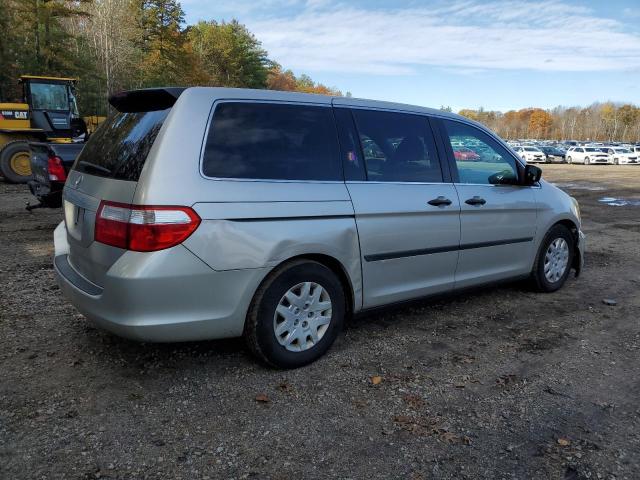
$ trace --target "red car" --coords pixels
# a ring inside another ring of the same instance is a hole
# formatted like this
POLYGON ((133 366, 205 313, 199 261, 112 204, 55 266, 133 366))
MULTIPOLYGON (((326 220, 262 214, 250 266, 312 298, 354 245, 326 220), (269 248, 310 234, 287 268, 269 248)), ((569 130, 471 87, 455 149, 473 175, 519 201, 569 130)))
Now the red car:
POLYGON ((462 147, 454 149, 454 156, 456 161, 476 161, 480 160, 480 156, 472 150, 467 148, 462 147))

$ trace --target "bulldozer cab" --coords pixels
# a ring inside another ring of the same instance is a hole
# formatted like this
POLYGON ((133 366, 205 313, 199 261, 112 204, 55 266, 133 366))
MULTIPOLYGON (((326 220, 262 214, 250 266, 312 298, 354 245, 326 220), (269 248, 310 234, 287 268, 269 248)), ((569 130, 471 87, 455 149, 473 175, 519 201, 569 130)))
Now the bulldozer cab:
MULTIPOLYGON (((18 81, 22 86, 22 103, 6 102, 0 101, 0 171, 6 182, 25 183, 33 179, 30 162, 31 154, 29 142, 42 142, 59 144, 76 142, 88 139, 87 123, 79 116, 75 92, 76 78, 23 75, 18 81)), ((94 128, 100 121, 100 117, 95 117, 94 128)))
POLYGON ((42 131, 49 141, 56 141, 65 142, 86 132, 86 126, 80 117, 78 111, 75 93, 75 84, 77 80, 73 78, 32 76, 24 75, 19 78, 23 88, 24 102, 29 106, 30 120, 30 128, 42 131))

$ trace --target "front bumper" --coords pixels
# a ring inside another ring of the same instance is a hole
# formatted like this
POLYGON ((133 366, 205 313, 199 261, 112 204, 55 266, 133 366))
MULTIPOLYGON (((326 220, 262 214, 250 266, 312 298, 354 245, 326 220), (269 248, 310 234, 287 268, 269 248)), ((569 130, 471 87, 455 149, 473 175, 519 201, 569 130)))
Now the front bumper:
POLYGON ((110 268, 102 285, 95 285, 76 271, 69 259, 65 225, 61 223, 54 234, 56 254, 54 265, 57 281, 64 296, 93 324, 120 336, 136 340, 154 342, 173 342, 233 337, 242 335, 245 319, 253 294, 269 269, 254 269, 215 271, 183 246, 152 253, 126 252, 110 268))

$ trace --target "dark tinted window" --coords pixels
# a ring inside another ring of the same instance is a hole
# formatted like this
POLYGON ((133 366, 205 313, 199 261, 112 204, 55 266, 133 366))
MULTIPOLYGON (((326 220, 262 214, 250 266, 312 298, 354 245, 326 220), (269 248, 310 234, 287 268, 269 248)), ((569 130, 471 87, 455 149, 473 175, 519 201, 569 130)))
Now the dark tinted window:
POLYGON ((422 116, 399 113, 353 109, 353 113, 358 131, 365 162, 368 180, 373 181, 408 182, 441 182, 443 178, 434 142, 427 118, 422 116))
POLYGON ((84 173, 118 179, 134 181, 138 180, 148 154, 170 109, 156 111, 129 113, 119 113, 107 119, 90 138, 75 163, 73 169, 84 173))
MULTIPOLYGON (((442 120, 451 145, 459 176, 459 183, 481 184, 516 183, 518 178, 516 162, 513 156, 501 145, 483 131, 470 125, 456 121, 442 120)), ((525 147, 526 152, 532 147, 525 147)))
POLYGON ((205 149, 203 164, 203 171, 206 176, 222 178, 276 179, 289 180, 341 180, 342 176, 339 161, 336 129, 330 107, 322 107, 282 104, 225 102, 216 106, 205 149))

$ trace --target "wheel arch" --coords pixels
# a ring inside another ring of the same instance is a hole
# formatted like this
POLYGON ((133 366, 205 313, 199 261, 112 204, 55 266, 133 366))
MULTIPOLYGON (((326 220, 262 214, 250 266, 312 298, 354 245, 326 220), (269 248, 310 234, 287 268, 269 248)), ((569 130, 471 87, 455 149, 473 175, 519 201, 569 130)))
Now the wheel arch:
POLYGON ((287 264, 297 261, 304 260, 308 260, 317 262, 330 269, 338 278, 343 288, 345 294, 346 300, 347 315, 353 314, 357 307, 356 303, 356 295, 353 283, 345 267, 341 261, 334 257, 326 254, 318 253, 306 253, 287 258, 276 265, 269 271, 272 273, 280 269, 287 264))
POLYGON ((561 225, 566 227, 571 233, 573 239, 574 255, 572 261, 571 268, 575 269, 576 274, 575 277, 579 276, 581 269, 582 261, 581 257, 582 253, 578 247, 579 241, 579 227, 576 222, 571 219, 567 218, 563 218, 558 220, 552 224, 547 228, 545 232, 546 237, 547 232, 557 225, 561 225))

